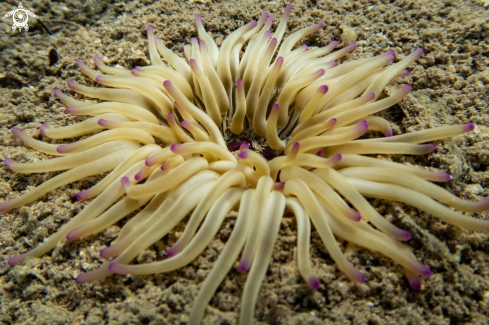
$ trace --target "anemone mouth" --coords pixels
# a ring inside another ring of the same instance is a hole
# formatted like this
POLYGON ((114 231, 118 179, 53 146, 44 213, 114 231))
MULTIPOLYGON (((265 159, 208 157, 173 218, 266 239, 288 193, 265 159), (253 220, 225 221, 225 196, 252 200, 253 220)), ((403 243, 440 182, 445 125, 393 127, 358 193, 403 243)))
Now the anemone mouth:
POLYGON ((112 274, 146 274, 172 271, 188 264, 202 252, 216 234, 229 211, 236 209, 239 214, 232 234, 195 300, 188 324, 197 324, 216 289, 239 256, 238 272, 249 273, 244 291, 239 323, 251 324, 259 287, 265 275, 284 212, 288 210, 296 217, 298 228, 298 269, 305 283, 314 291, 322 284, 308 257, 312 223, 339 269, 354 281, 362 283, 367 277, 346 259, 335 240, 335 236, 384 254, 404 267, 408 281, 415 290, 421 289, 421 277, 430 277, 430 269, 418 262, 408 246, 400 242, 411 239, 410 233, 391 224, 370 205, 365 196, 404 202, 421 209, 449 223, 470 229, 489 231, 489 222, 457 213, 443 204, 462 211, 479 212, 489 209, 489 201, 465 202, 431 183, 450 181, 450 175, 364 156, 371 154, 423 155, 433 152, 437 147, 426 142, 457 135, 475 129, 473 124, 449 126, 394 136, 389 122, 373 114, 390 107, 410 94, 411 86, 404 85, 389 97, 380 100, 379 95, 390 80, 406 76, 406 70, 423 52, 420 48, 393 65, 394 51, 341 64, 336 62, 356 49, 354 44, 335 51, 336 41, 322 48, 294 47, 300 39, 323 28, 320 23, 298 31, 282 41, 291 8, 288 4, 275 32, 269 30, 274 19, 266 13, 232 33, 219 48, 205 31, 201 17, 197 15, 195 21, 200 41, 195 37, 184 49, 186 61, 166 48, 151 26, 147 28, 151 65, 128 70, 106 66, 100 58, 94 57, 95 71, 79 60, 76 64, 82 72, 104 87, 94 88, 68 82, 68 88, 89 97, 104 100, 96 104, 75 100, 56 88, 54 93, 66 105, 68 114, 93 116, 80 123, 60 128, 41 125, 42 134, 53 139, 70 138, 107 129, 83 140, 58 146, 34 140, 16 127, 11 132, 26 144, 42 152, 61 157, 45 161, 23 164, 6 157, 5 164, 15 172, 32 173, 67 170, 19 198, 0 203, 0 213, 28 204, 56 187, 93 175, 110 172, 96 185, 77 194, 77 200, 93 199, 86 208, 41 245, 26 253, 8 259, 12 266, 48 252, 62 239, 73 241, 101 231, 134 212, 113 243, 99 252, 100 256, 111 261, 97 270, 81 274, 75 280, 80 284, 103 279, 112 274), (191 217, 178 241, 167 250, 167 260, 146 264, 129 264, 137 255, 166 235, 187 215, 191 217), (240 52, 246 42, 248 47, 241 57, 240 52))

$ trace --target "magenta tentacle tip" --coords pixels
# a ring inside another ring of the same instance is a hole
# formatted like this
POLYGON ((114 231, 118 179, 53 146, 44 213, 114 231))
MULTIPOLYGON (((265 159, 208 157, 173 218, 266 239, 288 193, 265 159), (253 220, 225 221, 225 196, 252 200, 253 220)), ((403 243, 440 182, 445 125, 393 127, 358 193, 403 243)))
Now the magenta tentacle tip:
POLYGON ((246 150, 242 150, 241 152, 240 150, 239 157, 241 159, 247 159, 249 155, 248 151, 246 150))
POLYGON ((59 88, 55 88, 53 92, 54 92, 55 96, 59 97, 58 98, 63 95, 63 93, 59 88))
POLYGON ((73 240, 79 239, 79 236, 77 236, 77 228, 76 228, 71 231, 67 233, 65 237, 68 242, 71 241, 75 241, 73 240))
POLYGON ((178 152, 179 145, 177 144, 173 144, 172 146, 171 144, 170 150, 174 153, 178 153, 177 150, 178 152))
POLYGON ((392 129, 387 129, 389 130, 385 130, 383 133, 385 137, 392 137, 393 135, 393 133, 392 129))
POLYGON ((372 92, 367 94, 366 93, 365 98, 370 101, 371 100, 375 98, 376 97, 375 93, 372 92))
POLYGON ((127 191, 127 188, 131 185, 132 185, 128 177, 126 176, 125 176, 121 178, 121 182, 122 188, 125 190, 123 191, 127 191))
POLYGON ((105 248, 101 250, 100 249, 99 255, 101 258, 106 259, 111 257, 110 254, 110 247, 107 247, 105 248))
POLYGON ((149 33, 153 32, 154 29, 153 29, 152 25, 147 25, 147 32, 151 32, 149 33))
POLYGON ((399 239, 404 242, 407 241, 409 241, 412 237, 411 233, 408 231, 402 230, 400 236, 400 238, 399 239))
POLYGON ((11 129, 12 134, 17 137, 19 138, 23 136, 24 135, 22 131, 19 128, 15 127, 11 129))
POLYGON ((71 107, 67 107, 66 112, 69 114, 73 114, 74 112, 75 107, 69 106, 71 107))
POLYGON ((238 267, 238 271, 241 273, 245 273, 248 272, 251 263, 249 261, 245 260, 241 260, 239 263, 238 267))
POLYGON ((83 190, 85 191, 81 191, 76 194, 76 199, 79 201, 83 201, 87 199, 89 195, 89 194, 88 190, 83 190))
POLYGON ((317 152, 316 155, 320 157, 325 158, 325 154, 324 151, 321 150, 317 152))
POLYGON ((365 283, 366 279, 366 275, 363 273, 359 271, 355 272, 357 273, 354 280, 355 281, 359 283, 365 283))
POLYGON ((321 22, 317 24, 317 26, 320 30, 321 29, 324 27, 324 23, 322 22, 321 22))
POLYGON ((119 263, 110 263, 108 266, 108 271, 112 273, 117 273, 118 269, 120 265, 119 263))
POLYGON ((464 131, 467 132, 471 131, 475 129, 475 124, 473 123, 467 123, 469 124, 465 124, 464 127, 464 131))
POLYGON ((12 166, 15 162, 16 161, 9 157, 6 157, 3 162, 4 162, 6 166, 10 169, 12 169, 12 166))
POLYGON ((429 267, 423 265, 423 267, 420 274, 422 277, 427 278, 431 276, 432 274, 432 272, 429 267))
POLYGON ((142 180, 144 176, 143 175, 141 172, 138 172, 134 177, 135 181, 139 182, 140 181, 142 180))
POLYGON ((103 79, 104 78, 100 75, 99 75, 95 77, 95 81, 99 83, 101 83, 103 79))
POLYGON ((409 283, 412 289, 418 291, 422 290, 421 289, 421 285, 422 287, 421 281, 418 279, 416 279, 412 278, 414 279, 409 279, 409 283))
POLYGON ((207 45, 206 44, 204 40, 200 40, 199 42, 199 46, 203 48, 207 45))
POLYGON ((93 61, 96 63, 94 64, 98 64, 101 63, 101 59, 97 56, 96 55, 93 59, 93 61))
POLYGON ((7 262, 9 266, 14 266, 21 263, 25 260, 25 254, 21 254, 19 255, 13 256, 8 258, 7 262))
POLYGON ((315 276, 311 276, 307 279, 307 283, 310 289, 315 290, 317 290, 320 286, 320 280, 315 276))
POLYGON ((44 135, 45 133, 45 131, 51 128, 49 125, 43 123, 43 124, 40 125, 40 130, 44 135))
POLYGON ((172 85, 170 81, 169 80, 165 80, 163 83, 163 85, 166 87, 164 88, 168 87, 171 87, 172 85))
POLYGON ((75 282, 80 285, 83 284, 90 282, 90 275, 88 275, 92 272, 87 272, 89 273, 82 273, 78 275, 75 279, 75 282))
POLYGON ((353 211, 352 218, 353 221, 358 222, 362 220, 362 217, 360 213, 355 211, 353 211))
POLYGON ((76 86, 76 83, 75 82, 70 80, 71 81, 67 81, 67 85, 69 88, 73 90, 72 88, 76 86))
POLYGON ((327 93, 328 89, 329 91, 329 87, 327 85, 324 85, 320 86, 318 90, 322 93, 324 94, 327 93))
POLYGON ((97 123, 98 125, 103 127, 107 127, 107 122, 110 122, 104 119, 99 119, 97 123))
POLYGON ((167 256, 170 258, 178 254, 178 249, 177 251, 176 247, 173 246, 169 248, 166 252, 167 256))

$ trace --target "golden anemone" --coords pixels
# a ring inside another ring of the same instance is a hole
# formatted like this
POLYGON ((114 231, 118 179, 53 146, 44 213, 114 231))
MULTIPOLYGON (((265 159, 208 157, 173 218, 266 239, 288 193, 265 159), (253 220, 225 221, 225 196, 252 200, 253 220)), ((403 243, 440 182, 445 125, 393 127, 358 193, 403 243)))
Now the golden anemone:
POLYGON ((12 266, 52 250, 61 239, 71 241, 100 232, 129 215, 133 215, 110 246, 100 251, 100 256, 111 261, 98 269, 78 276, 77 283, 101 280, 112 274, 145 274, 167 272, 183 267, 199 256, 219 230, 230 210, 237 209, 237 219, 231 235, 194 302, 188 324, 199 323, 212 296, 241 253, 238 271, 250 272, 243 293, 239 324, 252 324, 259 289, 267 270, 282 218, 286 210, 296 216, 298 228, 298 270, 311 289, 321 286, 309 259, 311 221, 338 267, 353 281, 362 282, 366 279, 344 256, 335 239, 335 235, 358 245, 380 252, 401 264, 412 287, 420 290, 420 277, 430 277, 431 270, 417 261, 410 248, 400 242, 411 239, 410 233, 391 224, 372 207, 364 197, 382 198, 410 204, 448 223, 473 230, 489 230, 489 222, 459 214, 443 204, 462 211, 479 212, 489 209, 489 201, 466 202, 432 183, 450 181, 450 175, 365 156, 372 154, 422 155, 433 152, 436 146, 422 143, 458 135, 474 128, 474 124, 456 125, 393 136, 389 122, 374 114, 392 106, 410 93, 412 87, 405 85, 390 97, 379 99, 381 92, 392 79, 406 76, 407 69, 424 52, 419 49, 395 64, 393 52, 336 65, 338 61, 356 48, 353 44, 334 52, 337 41, 321 48, 295 47, 300 38, 323 28, 321 23, 299 30, 282 41, 291 8, 288 4, 275 32, 270 31, 273 20, 267 13, 230 34, 219 48, 206 32, 199 15, 195 20, 200 41, 195 38, 184 49, 186 61, 166 48, 162 40, 155 36, 151 25, 147 29, 151 65, 128 70, 105 66, 97 56, 93 61, 101 73, 78 61, 77 66, 97 83, 111 88, 94 88, 68 82, 69 89, 89 97, 105 100, 97 104, 73 99, 57 89, 55 95, 67 105, 69 114, 94 116, 81 123, 54 129, 45 124, 40 127, 43 134, 54 139, 63 139, 103 131, 72 144, 54 145, 34 140, 15 127, 11 132, 29 146, 59 158, 32 163, 18 163, 8 157, 3 162, 15 172, 34 173, 67 170, 20 197, 0 203, 0 213, 20 207, 61 186, 89 176, 111 172, 96 185, 77 194, 78 201, 94 198, 87 207, 43 243, 30 251, 8 259, 12 266), (167 250, 168 259, 152 263, 128 265, 140 253, 168 234, 190 213, 185 230, 176 243, 167 250), (381 131, 385 137, 360 138, 369 131, 381 131), (250 148, 250 140, 257 140, 261 148, 250 148))

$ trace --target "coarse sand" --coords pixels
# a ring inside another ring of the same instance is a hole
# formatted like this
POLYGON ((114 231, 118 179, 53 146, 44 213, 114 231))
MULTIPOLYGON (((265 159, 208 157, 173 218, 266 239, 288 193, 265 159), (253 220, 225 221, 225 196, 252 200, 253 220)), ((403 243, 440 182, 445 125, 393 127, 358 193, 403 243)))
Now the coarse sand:
MULTIPOLYGON (((404 101, 380 114, 391 122, 395 134, 450 124, 477 123, 475 131, 455 138, 436 142, 437 152, 423 157, 395 156, 385 158, 425 166, 450 173, 455 179, 443 186, 461 198, 474 200, 489 196, 489 114, 489 9, 483 1, 467 0, 382 0, 301 0, 292 2, 293 8, 287 34, 317 22, 325 22, 325 29, 303 39, 300 44, 323 46, 334 40, 339 40, 339 48, 356 41, 358 48, 349 58, 369 57, 393 49, 398 61, 420 46, 426 52, 410 70, 410 75, 390 83, 384 92, 388 95, 406 83, 413 84, 413 91, 404 101)), ((368 278, 364 284, 353 283, 335 266, 316 232, 312 233, 311 252, 313 266, 321 280, 320 289, 312 292, 298 275, 295 219, 287 215, 283 220, 271 263, 259 295, 255 317, 258 324, 489 324, 489 234, 449 226, 410 206, 381 200, 371 200, 374 207, 392 223, 411 232, 414 237, 408 242, 418 259, 432 269, 433 275, 425 281, 420 292, 411 290, 400 266, 381 255, 341 241, 340 245, 347 256, 368 278)), ((279 1, 78 1, 22 1, 52 32, 51 37, 33 17, 29 19, 29 32, 11 32, 12 18, 1 19, 0 62, 0 158, 11 157, 20 162, 31 162, 50 158, 29 148, 11 134, 10 129, 16 126, 35 138, 51 143, 63 143, 43 136, 38 128, 42 122, 54 127, 76 123, 84 118, 66 114, 66 108, 52 93, 57 87, 81 99, 66 87, 68 79, 86 85, 95 85, 74 66, 77 59, 93 65, 92 58, 98 54, 107 65, 129 68, 149 64, 146 27, 150 23, 168 47, 181 54, 180 48, 197 35, 194 25, 194 14, 201 14, 206 28, 220 44, 230 32, 266 11, 275 17, 274 28, 287 2, 279 1), (59 59, 54 63, 54 55, 49 55, 55 49, 59 59)), ((124 221, 100 234, 70 243, 60 243, 53 252, 14 267, 7 266, 7 258, 33 248, 81 210, 88 203, 76 201, 76 193, 97 183, 100 177, 90 177, 51 192, 29 205, 0 215, 0 324, 184 324, 198 290, 231 232, 235 219, 232 213, 210 245, 193 263, 177 271, 147 276, 112 276, 102 282, 78 285, 74 281, 76 274, 98 268, 103 262, 97 253, 114 239, 124 221)), ((206 311, 203 324, 236 324, 245 277, 234 268, 222 283, 206 311)), ((59 173, 25 175, 12 172, 0 163, 0 201, 16 198, 59 173)), ((164 251, 177 239, 184 227, 183 222, 178 229, 139 256, 138 263, 164 258, 164 251)), ((0 2, 1 16, 17 7, 17 0, 0 2)), ((489 212, 476 216, 489 220, 489 212)))

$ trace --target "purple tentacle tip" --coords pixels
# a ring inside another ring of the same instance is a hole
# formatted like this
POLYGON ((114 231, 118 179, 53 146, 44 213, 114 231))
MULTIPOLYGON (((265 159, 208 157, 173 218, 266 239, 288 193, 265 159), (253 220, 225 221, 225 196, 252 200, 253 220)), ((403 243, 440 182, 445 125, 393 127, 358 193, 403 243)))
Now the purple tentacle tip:
POLYGON ((177 150, 179 145, 178 144, 175 144, 171 145, 170 149, 172 152, 177 153, 177 150))
POLYGON ((246 151, 248 150, 242 150, 241 152, 240 150, 239 157, 241 159, 247 159, 249 155, 250 154, 246 151))
POLYGON ((43 134, 45 134, 45 131, 48 129, 50 129, 50 126, 46 124, 44 124, 44 123, 40 125, 40 129, 43 134))
POLYGON ((320 86, 318 90, 322 93, 324 94, 328 91, 329 87, 327 85, 324 85, 320 86))
POLYGON ((116 273, 117 269, 119 265, 118 263, 110 263, 108 266, 108 271, 112 273, 116 273))
POLYGON ((411 233, 408 231, 402 230, 400 236, 400 240, 403 241, 409 241, 412 237, 411 233))
POLYGON ((151 25, 147 25, 147 32, 153 32, 153 27, 151 25))
POLYGON ((247 261, 240 261, 239 265, 238 266, 238 270, 240 273, 244 273, 248 272, 248 271, 250 267, 250 263, 247 261))
POLYGON ((172 257, 178 254, 177 248, 173 246, 169 248, 166 252, 166 253, 168 257, 172 257))
POLYGON ((423 270, 421 272, 421 276, 425 278, 427 278, 431 276, 432 274, 432 272, 429 267, 423 266, 423 270))
POLYGON ((357 273, 359 273, 358 276, 357 282, 362 283, 364 283, 366 280, 366 275, 364 273, 360 272, 357 273))
POLYGON ((320 286, 320 281, 316 276, 312 276, 308 278, 307 283, 310 288, 314 290, 317 290, 320 286))
POLYGON ((393 135, 393 133, 392 129, 387 129, 389 130, 385 130, 383 133, 385 137, 392 137, 393 135))
POLYGON ((12 134, 16 137, 20 139, 22 139, 25 135, 19 128, 15 127, 11 129, 12 134))
POLYGON ((106 258, 105 255, 106 251, 107 253, 107 248, 103 248, 105 249, 100 250, 99 255, 101 258, 106 258))
POLYGON ((352 220, 356 222, 358 222, 362 220, 362 218, 361 214, 355 211, 354 211, 352 220))
POLYGON ((409 279, 409 281, 410 285, 413 290, 420 291, 421 289, 421 281, 418 279, 416 279, 412 278, 414 279, 409 279))
POLYGON ((89 196, 89 190, 83 190, 85 191, 81 191, 76 194, 76 198, 78 201, 82 201, 86 200, 89 196))
POLYGON ((12 169, 12 166, 15 162, 16 161, 9 157, 6 157, 4 160, 5 165, 10 169, 12 169))
POLYGON ((124 190, 126 190, 128 186, 132 185, 131 184, 131 183, 128 177, 126 176, 125 176, 121 178, 121 184, 124 190))
POLYGON ((10 257, 9 257, 7 261, 8 265, 13 266, 14 266, 21 263, 26 259, 27 255, 26 253, 18 255, 10 257))
POLYGON ((67 241, 71 241, 75 240, 79 238, 79 236, 77 236, 77 228, 76 228, 71 231, 67 233, 65 237, 67 241))
POLYGON ((467 132, 471 131, 475 129, 475 124, 473 123, 467 123, 469 124, 465 124, 464 127, 464 131, 467 132))

